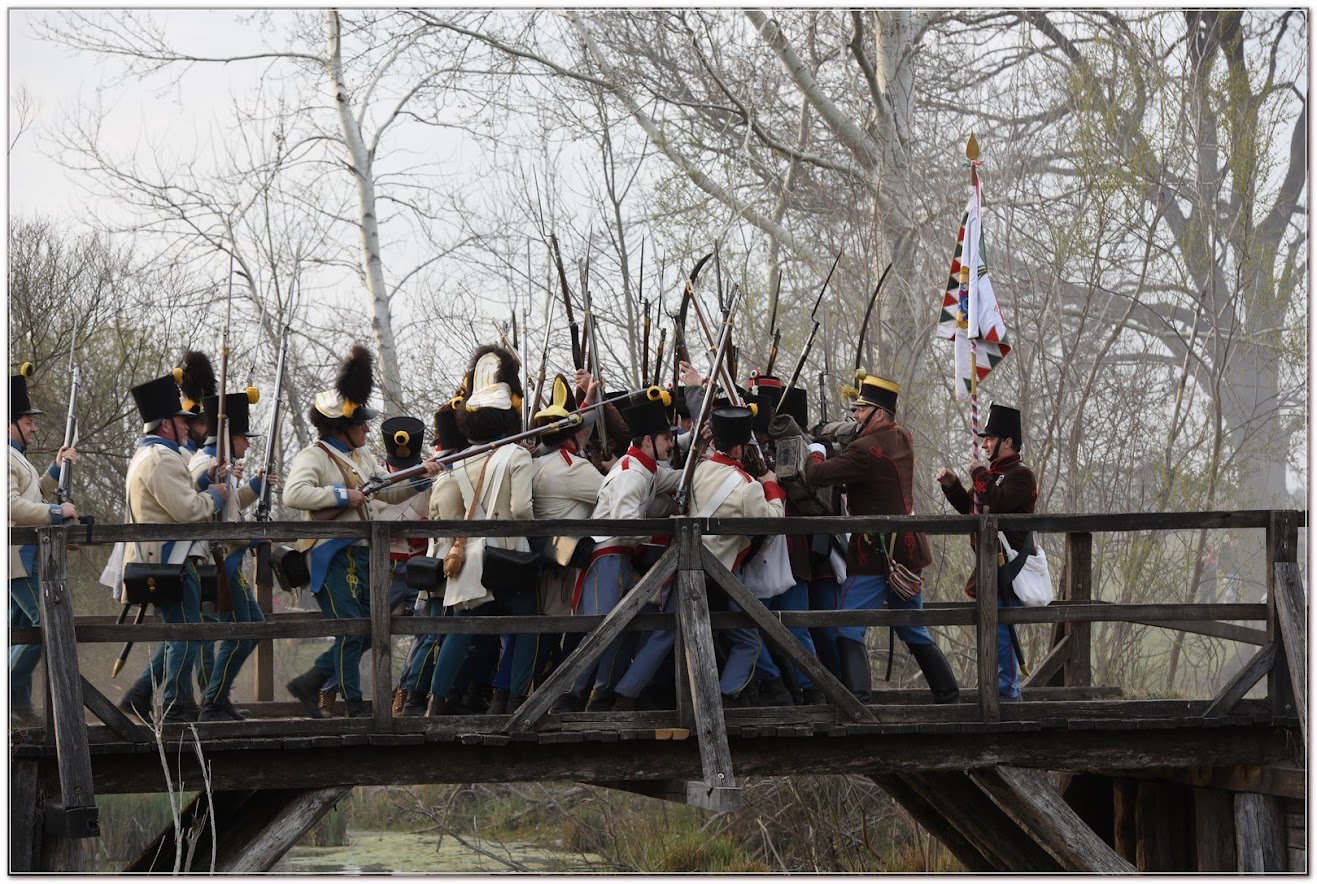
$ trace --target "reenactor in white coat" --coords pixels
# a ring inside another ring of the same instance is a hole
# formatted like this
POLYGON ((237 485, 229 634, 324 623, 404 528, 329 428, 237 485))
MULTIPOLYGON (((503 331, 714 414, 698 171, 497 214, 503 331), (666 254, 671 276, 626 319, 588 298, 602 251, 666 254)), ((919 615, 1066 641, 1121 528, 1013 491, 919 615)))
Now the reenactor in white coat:
MULTIPOLYGON (((362 485, 385 474, 364 449, 370 422, 378 413, 366 405, 373 387, 371 353, 357 344, 345 362, 333 389, 318 393, 308 415, 320 438, 297 454, 290 465, 282 497, 285 506, 304 511, 307 519, 347 522, 368 521, 372 518, 362 485)), ((370 552, 365 539, 331 538, 302 543, 308 547, 310 589, 327 619, 369 618, 370 552)), ((311 718, 325 717, 319 706, 320 689, 332 675, 337 677, 349 717, 368 716, 361 692, 359 666, 361 654, 369 645, 369 636, 337 636, 332 646, 317 658, 313 667, 287 684, 288 691, 303 704, 311 718)), ((424 478, 398 483, 377 493, 386 502, 401 502, 423 490, 440 467, 428 462, 424 478)))
MULTIPOLYGON (((27 389, 27 375, 11 375, 8 434, 9 442, 9 510, 11 527, 41 527, 60 524, 78 516, 73 502, 57 503, 56 491, 60 465, 66 460, 76 462, 77 453, 73 447, 61 447, 48 470, 40 471, 26 459, 25 452, 38 436, 36 417, 44 412, 32 406, 27 389)), ((40 625, 37 549, 35 543, 9 547, 10 589, 9 624, 11 628, 36 627, 40 625)), ((33 711, 32 692, 33 673, 41 656, 41 645, 13 645, 9 654, 11 726, 36 726, 40 723, 33 711)))

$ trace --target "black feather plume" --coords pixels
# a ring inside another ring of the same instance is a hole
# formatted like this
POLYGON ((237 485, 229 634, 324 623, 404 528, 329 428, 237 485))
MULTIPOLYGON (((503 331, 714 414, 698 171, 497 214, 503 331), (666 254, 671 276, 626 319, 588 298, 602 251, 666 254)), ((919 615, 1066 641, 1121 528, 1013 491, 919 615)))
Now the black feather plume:
POLYGON ((366 347, 358 344, 353 346, 351 353, 343 364, 336 382, 336 388, 344 400, 363 406, 369 398, 373 388, 373 356, 366 347))
POLYGON ((218 382, 210 359, 202 352, 191 350, 185 350, 182 359, 183 378, 179 386, 185 398, 199 404, 204 398, 218 396, 218 382))

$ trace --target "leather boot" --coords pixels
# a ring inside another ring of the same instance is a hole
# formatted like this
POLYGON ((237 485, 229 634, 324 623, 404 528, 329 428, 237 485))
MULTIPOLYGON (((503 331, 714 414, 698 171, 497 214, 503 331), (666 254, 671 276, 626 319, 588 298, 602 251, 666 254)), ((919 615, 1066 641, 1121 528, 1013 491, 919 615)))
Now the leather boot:
POLYGON ((795 706, 794 699, 781 677, 763 680, 759 684, 759 694, 756 706, 795 706))
POLYGON ((120 710, 129 715, 135 715, 144 722, 149 721, 152 711, 152 695, 153 691, 151 683, 136 682, 123 696, 117 705, 120 710))
POLYGON ((337 713, 337 708, 338 690, 320 690, 318 698, 318 706, 324 714, 324 717, 334 717, 337 713))
POLYGON ((319 707, 320 689, 329 678, 314 667, 306 672, 287 683, 286 687, 290 694, 302 704, 310 717, 319 719, 326 717, 324 711, 319 707))
POLYGON ((802 705, 810 706, 817 705, 826 705, 828 701, 822 692, 816 688, 803 689, 802 698, 802 705))
POLYGON ((948 661, 938 647, 934 644, 908 646, 921 669, 933 695, 934 702, 938 704, 946 704, 959 702, 960 695, 957 683, 948 661))
POLYGON ((395 692, 392 703, 392 714, 395 718, 400 716, 408 696, 408 692, 400 687, 395 692))
POLYGON ((611 710, 616 696, 612 690, 606 688, 598 689, 592 689, 585 707, 585 711, 590 712, 605 712, 611 710))
POLYGON ((620 694, 616 694, 610 711, 619 712, 631 712, 636 710, 636 698, 630 697, 620 694))
POLYGON ((367 707, 363 698, 350 699, 345 701, 346 718, 368 718, 373 715, 367 707))
POLYGON ((499 715, 506 714, 509 700, 509 690, 502 688, 494 688, 486 714, 495 715, 499 715))
POLYGON ((425 711, 425 717, 439 717, 466 714, 466 710, 463 708, 460 696, 455 697, 451 695, 445 699, 431 695, 425 711))
POLYGON ((425 715, 428 699, 428 693, 421 691, 409 691, 400 713, 401 717, 418 717, 425 715))
POLYGON ((867 651, 863 643, 839 637, 838 643, 842 673, 842 681, 854 696, 863 703, 868 702, 871 694, 871 678, 870 663, 867 651))

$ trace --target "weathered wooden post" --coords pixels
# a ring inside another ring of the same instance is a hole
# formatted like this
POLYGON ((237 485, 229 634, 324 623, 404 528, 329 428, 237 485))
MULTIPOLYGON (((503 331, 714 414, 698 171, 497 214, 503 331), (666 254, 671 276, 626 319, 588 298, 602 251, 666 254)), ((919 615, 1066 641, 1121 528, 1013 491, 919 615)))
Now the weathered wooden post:
POLYGON ((978 518, 976 545, 977 560, 976 581, 976 638, 977 648, 979 700, 981 720, 991 722, 1000 720, 1000 707, 997 687, 998 673, 997 631, 998 624, 997 591, 998 522, 994 515, 983 515, 978 518))
POLYGON ((370 563, 370 579, 369 586, 372 656, 373 731, 383 733, 393 732, 394 727, 392 708, 391 612, 390 601, 390 522, 374 521, 370 523, 369 547, 370 563))
MULTIPOLYGON (((1086 532, 1066 534, 1066 559, 1062 592, 1063 597, 1071 602, 1088 603, 1092 601, 1092 560, 1093 534, 1086 532)), ((1070 637, 1071 657, 1065 668, 1064 685, 1068 687, 1090 687, 1092 682, 1091 665, 1091 643, 1092 625, 1088 622, 1071 622, 1064 625, 1064 633, 1070 637)))
POLYGON ((1267 622, 1267 639, 1277 647, 1276 660, 1267 677, 1268 696, 1271 701, 1273 713, 1279 715, 1293 715, 1295 710, 1295 700, 1292 689, 1289 665, 1279 665, 1288 655, 1278 616, 1278 602, 1284 590, 1276 578, 1277 564, 1297 562, 1297 514, 1293 511, 1273 511, 1270 515, 1266 536, 1267 622))
POLYGON ((83 709, 82 677, 79 670, 72 604, 67 577, 67 529, 53 526, 38 529, 40 603, 44 650, 60 782, 60 801, 45 805, 46 834, 69 839, 79 839, 99 836, 98 810, 95 803, 89 747, 83 709))
POLYGON ((736 785, 723 713, 702 562, 700 532, 697 520, 690 518, 677 519, 678 562, 674 589, 678 594, 678 627, 682 638, 704 780, 687 782, 687 802, 716 812, 740 809, 743 799, 742 790, 736 785))

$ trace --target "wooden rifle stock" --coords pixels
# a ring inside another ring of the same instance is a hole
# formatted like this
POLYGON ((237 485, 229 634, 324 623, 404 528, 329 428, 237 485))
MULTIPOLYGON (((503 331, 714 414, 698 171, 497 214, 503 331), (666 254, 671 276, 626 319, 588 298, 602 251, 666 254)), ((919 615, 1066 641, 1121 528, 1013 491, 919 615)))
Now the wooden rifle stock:
POLYGON ((550 245, 556 268, 570 331, 573 366, 577 370, 583 368, 583 358, 580 329, 575 320, 572 308, 569 285, 562 260, 556 235, 550 234, 550 245))

